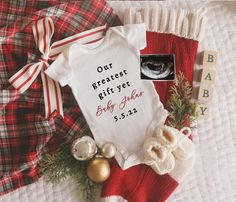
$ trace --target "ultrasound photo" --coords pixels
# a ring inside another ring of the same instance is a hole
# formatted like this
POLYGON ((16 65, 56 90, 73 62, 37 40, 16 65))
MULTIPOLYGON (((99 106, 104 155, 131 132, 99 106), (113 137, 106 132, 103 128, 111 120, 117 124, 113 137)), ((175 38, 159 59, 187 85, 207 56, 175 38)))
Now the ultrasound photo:
POLYGON ((174 54, 164 54, 162 55, 154 54, 152 55, 141 55, 140 57, 141 66, 140 64, 141 72, 140 70, 141 75, 141 79, 148 80, 168 81, 176 79, 175 78, 175 61, 174 54))

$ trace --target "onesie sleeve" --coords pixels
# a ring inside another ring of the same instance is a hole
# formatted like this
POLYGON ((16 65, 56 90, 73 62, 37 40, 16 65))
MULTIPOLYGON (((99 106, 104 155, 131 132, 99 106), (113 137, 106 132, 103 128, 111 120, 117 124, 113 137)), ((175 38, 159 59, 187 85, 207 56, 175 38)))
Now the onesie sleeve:
POLYGON ((67 85, 68 84, 72 74, 71 72, 72 70, 69 64, 69 48, 68 48, 64 50, 57 58, 48 68, 45 72, 46 74, 54 80, 59 82, 62 87, 67 85))
POLYGON ((119 32, 119 34, 126 38, 127 42, 136 48, 136 49, 141 50, 145 48, 146 46, 146 27, 145 23, 141 23, 139 24, 130 24, 122 26, 113 27, 112 29, 117 32, 119 32))

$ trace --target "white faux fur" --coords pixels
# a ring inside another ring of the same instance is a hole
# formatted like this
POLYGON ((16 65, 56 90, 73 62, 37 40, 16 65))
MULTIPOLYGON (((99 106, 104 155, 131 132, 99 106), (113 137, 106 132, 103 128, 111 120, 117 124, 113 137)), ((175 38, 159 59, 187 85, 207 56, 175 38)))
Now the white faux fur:
POLYGON ((123 198, 124 197, 118 196, 109 196, 107 197, 102 198, 101 197, 100 202, 129 202, 123 198))

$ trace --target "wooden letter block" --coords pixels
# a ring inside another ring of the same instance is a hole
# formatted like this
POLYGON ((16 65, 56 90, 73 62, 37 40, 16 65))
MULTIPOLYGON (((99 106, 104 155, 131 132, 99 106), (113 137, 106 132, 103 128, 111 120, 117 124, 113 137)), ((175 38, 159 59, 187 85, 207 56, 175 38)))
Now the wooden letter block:
POLYGON ((201 84, 199 88, 198 97, 199 100, 206 103, 206 102, 209 103, 211 101, 213 92, 213 88, 210 86, 203 84, 201 84))
POLYGON ((215 80, 216 73, 216 69, 214 68, 203 67, 203 68, 201 72, 200 82, 205 84, 212 85, 214 84, 215 80))
POLYGON ((209 116, 210 106, 209 104, 199 104, 197 108, 197 113, 200 118, 203 117, 208 117, 209 116))
POLYGON ((202 61, 202 65, 211 67, 216 65, 217 59, 217 52, 215 51, 203 51, 202 61))

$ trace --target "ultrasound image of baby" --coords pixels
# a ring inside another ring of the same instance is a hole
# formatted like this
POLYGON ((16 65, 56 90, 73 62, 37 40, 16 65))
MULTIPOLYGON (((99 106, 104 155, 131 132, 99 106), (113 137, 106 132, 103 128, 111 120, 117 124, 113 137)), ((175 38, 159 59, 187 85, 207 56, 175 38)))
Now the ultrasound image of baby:
POLYGON ((170 80, 174 80, 175 78, 175 68, 174 55, 161 55, 155 54, 157 55, 141 55, 141 61, 140 59, 141 65, 140 64, 141 72, 141 79, 148 80, 164 80, 162 81, 170 80))

